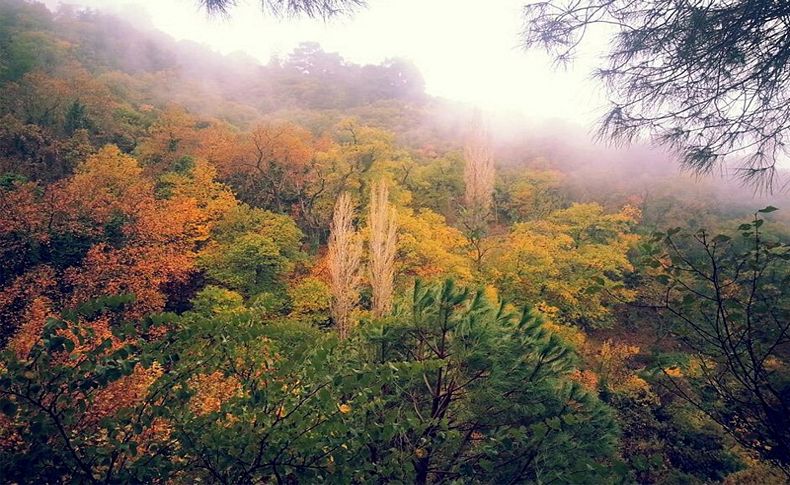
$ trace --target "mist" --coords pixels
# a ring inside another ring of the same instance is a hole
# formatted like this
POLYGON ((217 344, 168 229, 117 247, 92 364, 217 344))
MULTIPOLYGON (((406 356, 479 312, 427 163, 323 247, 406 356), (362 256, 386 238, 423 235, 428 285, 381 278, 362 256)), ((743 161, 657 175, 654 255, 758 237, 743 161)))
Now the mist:
MULTIPOLYGON (((598 124, 605 110, 606 94, 600 82, 592 76, 606 46, 605 30, 593 32, 571 63, 557 64, 545 53, 523 49, 520 36, 524 26, 520 17, 523 1, 511 0, 484 7, 471 2, 393 3, 375 0, 356 14, 327 19, 277 19, 261 10, 256 2, 241 2, 228 17, 209 15, 191 0, 172 1, 84 0, 77 2, 45 1, 53 11, 63 5, 75 5, 114 15, 170 47, 165 49, 181 75, 200 85, 207 96, 224 96, 266 77, 258 68, 287 58, 301 43, 313 43, 347 63, 376 66, 392 59, 404 59, 418 72, 426 95, 447 105, 428 115, 441 126, 444 119, 458 119, 458 112, 468 114, 481 109, 488 124, 495 128, 492 134, 505 145, 529 139, 541 148, 533 156, 551 159, 561 144, 574 152, 568 162, 583 170, 612 171, 606 164, 614 162, 617 170, 627 169, 614 160, 630 159, 634 174, 652 170, 657 166, 669 168, 677 156, 662 149, 654 150, 647 139, 637 140, 634 147, 615 146, 597 136, 598 124), (550 138, 562 138, 564 143, 551 143, 550 138), (590 150, 590 159, 583 160, 585 150, 590 150)), ((697 180, 738 186, 737 171, 724 166, 697 180)), ((129 61, 141 65, 151 62, 142 51, 129 61)), ((764 190, 752 190, 761 203, 772 199, 764 190)), ((230 96, 234 102, 255 106, 256 100, 230 96)), ((750 190, 735 190, 740 198, 750 190)), ((778 183, 779 194, 786 193, 782 184, 778 183)), ((780 160, 780 169, 788 162, 780 160)), ((557 154, 568 159, 569 153, 557 154)))
MULTIPOLYGON (((521 1, 372 0, 349 15, 333 15, 332 8, 360 3, 353 0, 322 0, 311 15, 277 15, 274 7, 314 5, 310 0, 233 1, 155 0, 0 0, 0 477, 11 483, 557 483, 786 483, 790 473, 790 197, 787 167, 760 171, 761 149, 783 151, 781 116, 761 120, 775 131, 752 158, 723 158, 710 146, 696 144, 707 130, 720 138, 714 115, 683 108, 688 85, 669 91, 667 105, 681 104, 680 115, 640 119, 627 109, 666 107, 649 99, 612 110, 617 95, 646 85, 604 87, 590 74, 607 63, 616 22, 605 16, 567 64, 541 50, 523 48, 530 35, 571 46, 575 34, 562 10, 530 11, 521 1)), ((703 12, 669 0, 661 8, 697 19, 674 30, 703 25, 703 12)), ((726 11, 704 32, 693 31, 684 47, 718 36, 726 11)), ((616 0, 592 11, 616 16, 634 5, 616 0)))

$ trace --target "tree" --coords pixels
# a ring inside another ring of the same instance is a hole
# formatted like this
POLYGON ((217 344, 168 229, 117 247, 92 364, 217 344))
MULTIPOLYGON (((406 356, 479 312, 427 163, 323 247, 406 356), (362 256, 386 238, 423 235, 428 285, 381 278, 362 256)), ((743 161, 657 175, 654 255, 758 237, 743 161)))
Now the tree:
MULTIPOLYGON (((365 4, 365 0, 260 0, 262 9, 270 12, 277 17, 288 16, 304 16, 312 18, 317 17, 327 18, 350 12, 365 4)), ((209 14, 225 14, 237 4, 237 0, 199 0, 200 4, 209 14)))
POLYGON ((288 294, 290 301, 290 312, 289 316, 300 321, 316 325, 325 326, 330 320, 330 311, 332 303, 332 295, 329 285, 320 279, 313 277, 307 277, 300 281, 296 284, 289 287, 288 294))
POLYGON ((343 193, 337 201, 334 212, 330 235, 328 252, 332 297, 332 316, 340 337, 344 339, 348 336, 351 324, 351 314, 358 304, 360 284, 362 279, 361 272, 362 243, 354 227, 354 221, 355 213, 352 200, 348 193, 343 193))
POLYGON ((497 214, 497 220, 501 222, 516 223, 545 218, 552 212, 565 206, 567 197, 562 190, 564 179, 562 172, 554 170, 528 170, 521 167, 517 169, 512 169, 500 174, 498 178, 495 197, 497 214))
POLYGON ((375 381, 367 370, 352 366, 356 354, 338 346, 338 338, 301 325, 263 324, 250 313, 221 312, 154 315, 133 324, 118 317, 117 308, 130 301, 130 297, 115 296, 89 302, 42 323, 42 333, 20 352, 4 351, 0 384, 0 472, 5 479, 45 483, 78 482, 142 483, 183 478, 213 483, 312 482, 333 479, 348 484, 360 464, 356 451, 364 446, 364 430, 355 421, 352 409, 365 414, 365 402, 373 402, 362 383, 375 381))
POLYGON ((491 214, 493 198, 495 176, 494 169, 494 161, 489 141, 478 118, 472 131, 468 136, 464 150, 465 165, 464 170, 464 180, 465 184, 464 205, 462 213, 462 219, 467 237, 474 251, 475 262, 479 270, 486 251, 482 243, 488 229, 488 220, 491 214))
MULTIPOLYGON (((78 165, 74 175, 60 182, 46 186, 15 183, 0 192, 0 204, 4 210, 0 222, 0 239, 3 243, 3 260, 0 268, 0 316, 7 331, 26 327, 28 319, 24 317, 29 303, 39 297, 48 299, 56 309, 65 304, 71 305, 110 293, 132 293, 138 298, 125 308, 131 318, 163 310, 172 294, 172 287, 186 283, 194 271, 196 251, 203 246, 215 223, 236 202, 229 190, 213 180, 213 171, 200 162, 177 173, 165 173, 158 187, 134 158, 120 152, 117 147, 107 146, 78 165), (7 247, 13 257, 5 258, 7 247)), ((278 237, 284 237, 289 232, 283 229, 278 237)))
POLYGON ((241 205, 227 212, 222 219, 218 220, 210 234, 210 240, 198 257, 198 264, 206 273, 209 278, 229 289, 240 292, 246 297, 251 298, 262 293, 278 294, 285 293, 285 278, 293 269, 294 265, 302 256, 300 245, 302 234, 289 216, 241 205))
POLYGON ((634 269, 627 254, 638 238, 630 232, 639 215, 629 206, 618 213, 606 214, 599 204, 574 204, 567 209, 556 211, 543 220, 515 224, 508 235, 497 241, 486 267, 487 275, 507 299, 522 304, 536 305, 545 304, 558 310, 558 320, 563 323, 595 327, 607 326, 613 322, 612 306, 618 303, 633 300, 635 292, 624 285, 625 276, 634 269))
POLYGON ((573 353, 559 338, 545 329, 537 316, 525 309, 519 316, 509 311, 505 305, 491 306, 482 293, 458 287, 450 280, 438 285, 415 284, 410 300, 391 317, 363 327, 362 334, 371 350, 367 354, 372 363, 384 369, 394 369, 394 375, 375 386, 381 405, 368 415, 369 443, 364 457, 372 462, 372 482, 446 483, 454 481, 496 483, 600 483, 609 479, 617 430, 613 417, 603 404, 567 377, 574 366, 573 353))
MULTIPOLYGON (((736 240, 725 234, 713 235, 703 230, 691 235, 676 229, 654 235, 653 244, 646 248, 656 281, 665 288, 655 308, 669 319, 676 335, 687 347, 690 358, 662 370, 668 388, 706 414, 728 431, 744 446, 779 464, 786 475, 790 476, 790 342, 790 245, 769 240, 762 228, 764 220, 757 213, 752 221, 739 226, 740 235, 736 240)), ((770 206, 758 212, 769 213, 776 209, 770 206)))
POLYGON ((381 317, 390 312, 393 299, 395 258, 397 246, 397 228, 396 213, 389 203, 389 192, 385 181, 373 185, 371 192, 371 198, 369 212, 369 257, 370 263, 369 270, 372 289, 372 308, 374 316, 381 317))
POLYGON ((472 279, 472 266, 468 256, 468 241, 460 230, 447 224, 443 216, 428 209, 422 209, 416 212, 409 208, 400 208, 398 214, 398 251, 396 261, 396 271, 399 281, 406 280, 406 286, 411 286, 414 279, 419 278, 425 281, 437 282, 450 277, 461 282, 467 282, 472 279))
POLYGON ((250 313, 220 316, 184 315, 169 351, 179 358, 172 360, 172 368, 156 386, 171 388, 168 401, 160 403, 160 413, 170 426, 171 438, 181 446, 172 461, 178 466, 169 477, 181 476, 211 483, 309 483, 331 481, 349 484, 356 468, 364 466, 355 452, 363 445, 365 434, 356 417, 357 412, 364 415, 366 403, 373 402, 363 383, 375 381, 368 370, 357 367, 356 353, 334 335, 323 333, 312 327, 296 323, 263 322, 250 313))
POLYGON ((282 212, 290 205, 298 205, 304 185, 308 182, 308 177, 315 168, 311 166, 314 159, 311 134, 304 129, 288 123, 264 123, 256 125, 253 129, 236 140, 235 153, 231 153, 227 159, 220 158, 217 162, 223 176, 238 189, 240 199, 254 206, 282 212))
POLYGON ((172 315, 147 318, 136 325, 126 325, 117 310, 134 299, 128 296, 113 296, 90 301, 65 312, 58 318, 41 318, 41 333, 24 345, 17 341, 3 352, 0 379, 0 471, 4 479, 16 481, 57 482, 72 480, 86 483, 150 481, 172 469, 169 457, 175 450, 168 427, 156 412, 170 388, 156 386, 165 369, 153 359, 160 342, 145 341, 172 321, 172 315))
POLYGON ((789 94, 790 76, 789 5, 770 0, 700 1, 673 1, 588 0, 577 2, 550 0, 530 4, 525 9, 524 45, 545 47, 560 63, 570 60, 594 26, 605 26, 610 37, 608 65, 595 71, 610 89, 612 104, 602 122, 600 134, 627 143, 647 133, 657 143, 667 145, 678 152, 684 166, 700 173, 708 173, 731 155, 739 158, 738 172, 741 177, 769 188, 774 180, 777 161, 787 154, 786 141, 790 127, 789 94))
POLYGON ((91 121, 88 116, 86 110, 86 106, 75 99, 69 106, 65 113, 64 126, 65 132, 70 136, 74 134, 76 130, 87 129, 91 126, 91 121))
POLYGON ((197 119, 184 108, 176 105, 169 105, 148 129, 146 138, 136 147, 136 156, 153 170, 159 172, 173 169, 177 162, 185 156, 192 156, 203 141, 198 128, 199 124, 197 119))

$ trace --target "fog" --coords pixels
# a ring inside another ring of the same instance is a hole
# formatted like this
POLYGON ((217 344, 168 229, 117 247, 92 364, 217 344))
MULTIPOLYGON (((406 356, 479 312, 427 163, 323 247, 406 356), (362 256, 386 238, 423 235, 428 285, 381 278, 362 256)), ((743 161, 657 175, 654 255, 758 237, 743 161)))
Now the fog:
MULTIPOLYGON (((606 46, 600 32, 596 32, 571 65, 557 67, 545 53, 523 50, 519 44, 524 0, 505 0, 494 2, 443 0, 404 0, 398 1, 374 0, 354 15, 327 20, 305 19, 276 19, 262 11, 257 1, 242 1, 225 16, 210 16, 193 0, 82 0, 66 2, 46 0, 45 5, 54 10, 64 3, 115 14, 165 43, 178 41, 178 53, 173 54, 170 44, 165 50, 191 84, 204 91, 205 107, 189 106, 190 100, 181 100, 178 87, 170 86, 169 99, 210 115, 222 110, 216 106, 231 101, 238 104, 236 125, 256 120, 266 92, 248 88, 264 77, 257 67, 286 58, 303 42, 315 42, 327 53, 340 56, 347 64, 378 65, 396 57, 411 62, 419 70, 431 107, 412 130, 394 130, 403 143, 418 145, 426 138, 419 133, 431 132, 444 140, 444 149, 460 148, 471 115, 481 109, 497 148, 498 162, 504 165, 526 164, 535 159, 548 160, 582 180, 612 178, 634 184, 649 184, 659 177, 682 177, 753 206, 785 196, 757 194, 749 187, 741 187, 725 166, 702 178, 681 171, 671 153, 639 143, 630 147, 613 146, 595 137, 596 125, 605 108, 606 94, 591 74, 606 46)), ((142 66, 152 62, 142 48, 138 54, 131 45, 127 54, 142 66)), ((353 110, 335 115, 358 115, 353 110)), ((278 114, 293 119, 294 112, 278 114)))
MULTIPOLYGON (((256 1, 243 1, 226 17, 210 17, 198 7, 195 0, 79 0, 66 2, 118 13, 140 25, 147 23, 179 40, 196 41, 224 54, 242 52, 266 63, 273 55, 284 56, 304 41, 318 42, 327 52, 337 52, 349 61, 362 64, 377 64, 390 57, 401 57, 413 61, 424 77, 428 94, 473 104, 489 110, 519 113, 531 120, 555 118, 587 124, 598 117, 604 98, 597 83, 590 80, 589 74, 596 58, 596 43, 581 53, 573 65, 557 70, 548 56, 539 52, 525 52, 519 45, 519 33, 522 29, 521 10, 525 0, 501 0, 494 2, 446 0, 375 0, 352 16, 327 20, 294 19, 278 20, 266 15, 256 1)), ((56 7, 60 0, 47 0, 48 5, 56 7)))

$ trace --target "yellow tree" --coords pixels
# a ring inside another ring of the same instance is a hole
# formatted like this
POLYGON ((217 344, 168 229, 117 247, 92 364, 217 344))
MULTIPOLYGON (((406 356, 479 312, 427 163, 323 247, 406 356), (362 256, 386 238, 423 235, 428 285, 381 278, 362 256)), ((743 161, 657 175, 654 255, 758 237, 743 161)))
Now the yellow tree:
POLYGON ((173 168, 182 157, 195 155, 204 141, 204 134, 200 128, 201 124, 199 119, 180 106, 176 105, 170 105, 163 110, 154 124, 149 127, 147 135, 139 144, 136 149, 136 156, 146 168, 146 172, 159 173, 165 172, 173 168))
POLYGON ((428 209, 422 209, 416 212, 409 208, 403 208, 398 211, 399 234, 398 243, 397 274, 406 281, 399 282, 407 287, 412 284, 415 278, 431 281, 435 281, 451 278, 461 282, 469 282, 472 278, 470 261, 467 255, 467 241, 460 230, 447 224, 444 217, 428 209))
POLYGON ((362 279, 360 269, 361 265, 362 247, 361 241, 356 232, 353 223, 355 212, 351 198, 348 193, 343 193, 339 198, 335 206, 329 241, 329 250, 328 255, 332 297, 332 316, 341 338, 347 337, 351 323, 351 314, 358 304, 359 296, 359 289, 362 279))
POLYGON ((369 238, 370 280, 372 292, 373 315, 380 317, 386 315, 391 310, 392 302, 394 275, 394 266, 397 242, 397 224, 395 211, 388 202, 389 196, 388 188, 385 182, 374 183, 372 187, 368 221, 370 234, 369 238))
POLYGON ((558 310, 557 318, 561 323, 601 326, 611 322, 611 304, 634 299, 634 291, 624 285, 624 276, 633 269, 628 257, 628 252, 638 238, 630 231, 640 214, 628 206, 618 213, 607 215, 599 204, 575 204, 567 209, 556 211, 546 218, 528 223, 515 224, 510 233, 495 246, 487 266, 489 276, 508 300, 521 304, 538 305, 545 304, 558 310))

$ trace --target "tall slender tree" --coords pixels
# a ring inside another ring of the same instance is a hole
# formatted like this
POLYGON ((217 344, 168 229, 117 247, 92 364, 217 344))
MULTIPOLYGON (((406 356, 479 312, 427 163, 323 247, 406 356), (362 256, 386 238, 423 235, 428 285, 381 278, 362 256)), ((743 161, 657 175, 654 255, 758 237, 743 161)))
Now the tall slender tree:
POLYGON ((390 312, 392 305, 395 254, 397 247, 397 223, 395 211, 388 201, 389 194, 386 182, 379 182, 372 185, 368 222, 370 231, 369 248, 370 267, 369 268, 372 292, 373 314, 380 318, 390 312))
POLYGON ((355 212, 352 200, 348 193, 343 193, 339 198, 335 206, 329 241, 329 267, 331 279, 332 304, 331 313, 341 339, 346 338, 351 324, 350 317, 359 300, 359 289, 361 282, 361 269, 362 244, 354 228, 354 222, 355 212))
POLYGON ((466 235, 475 253, 475 262, 479 269, 485 251, 482 244, 488 229, 488 221, 493 201, 494 180, 495 176, 494 160, 488 136, 484 129, 479 115, 477 115, 473 128, 468 136, 464 150, 465 165, 464 174, 465 189, 463 215, 462 219, 466 230, 466 235))

